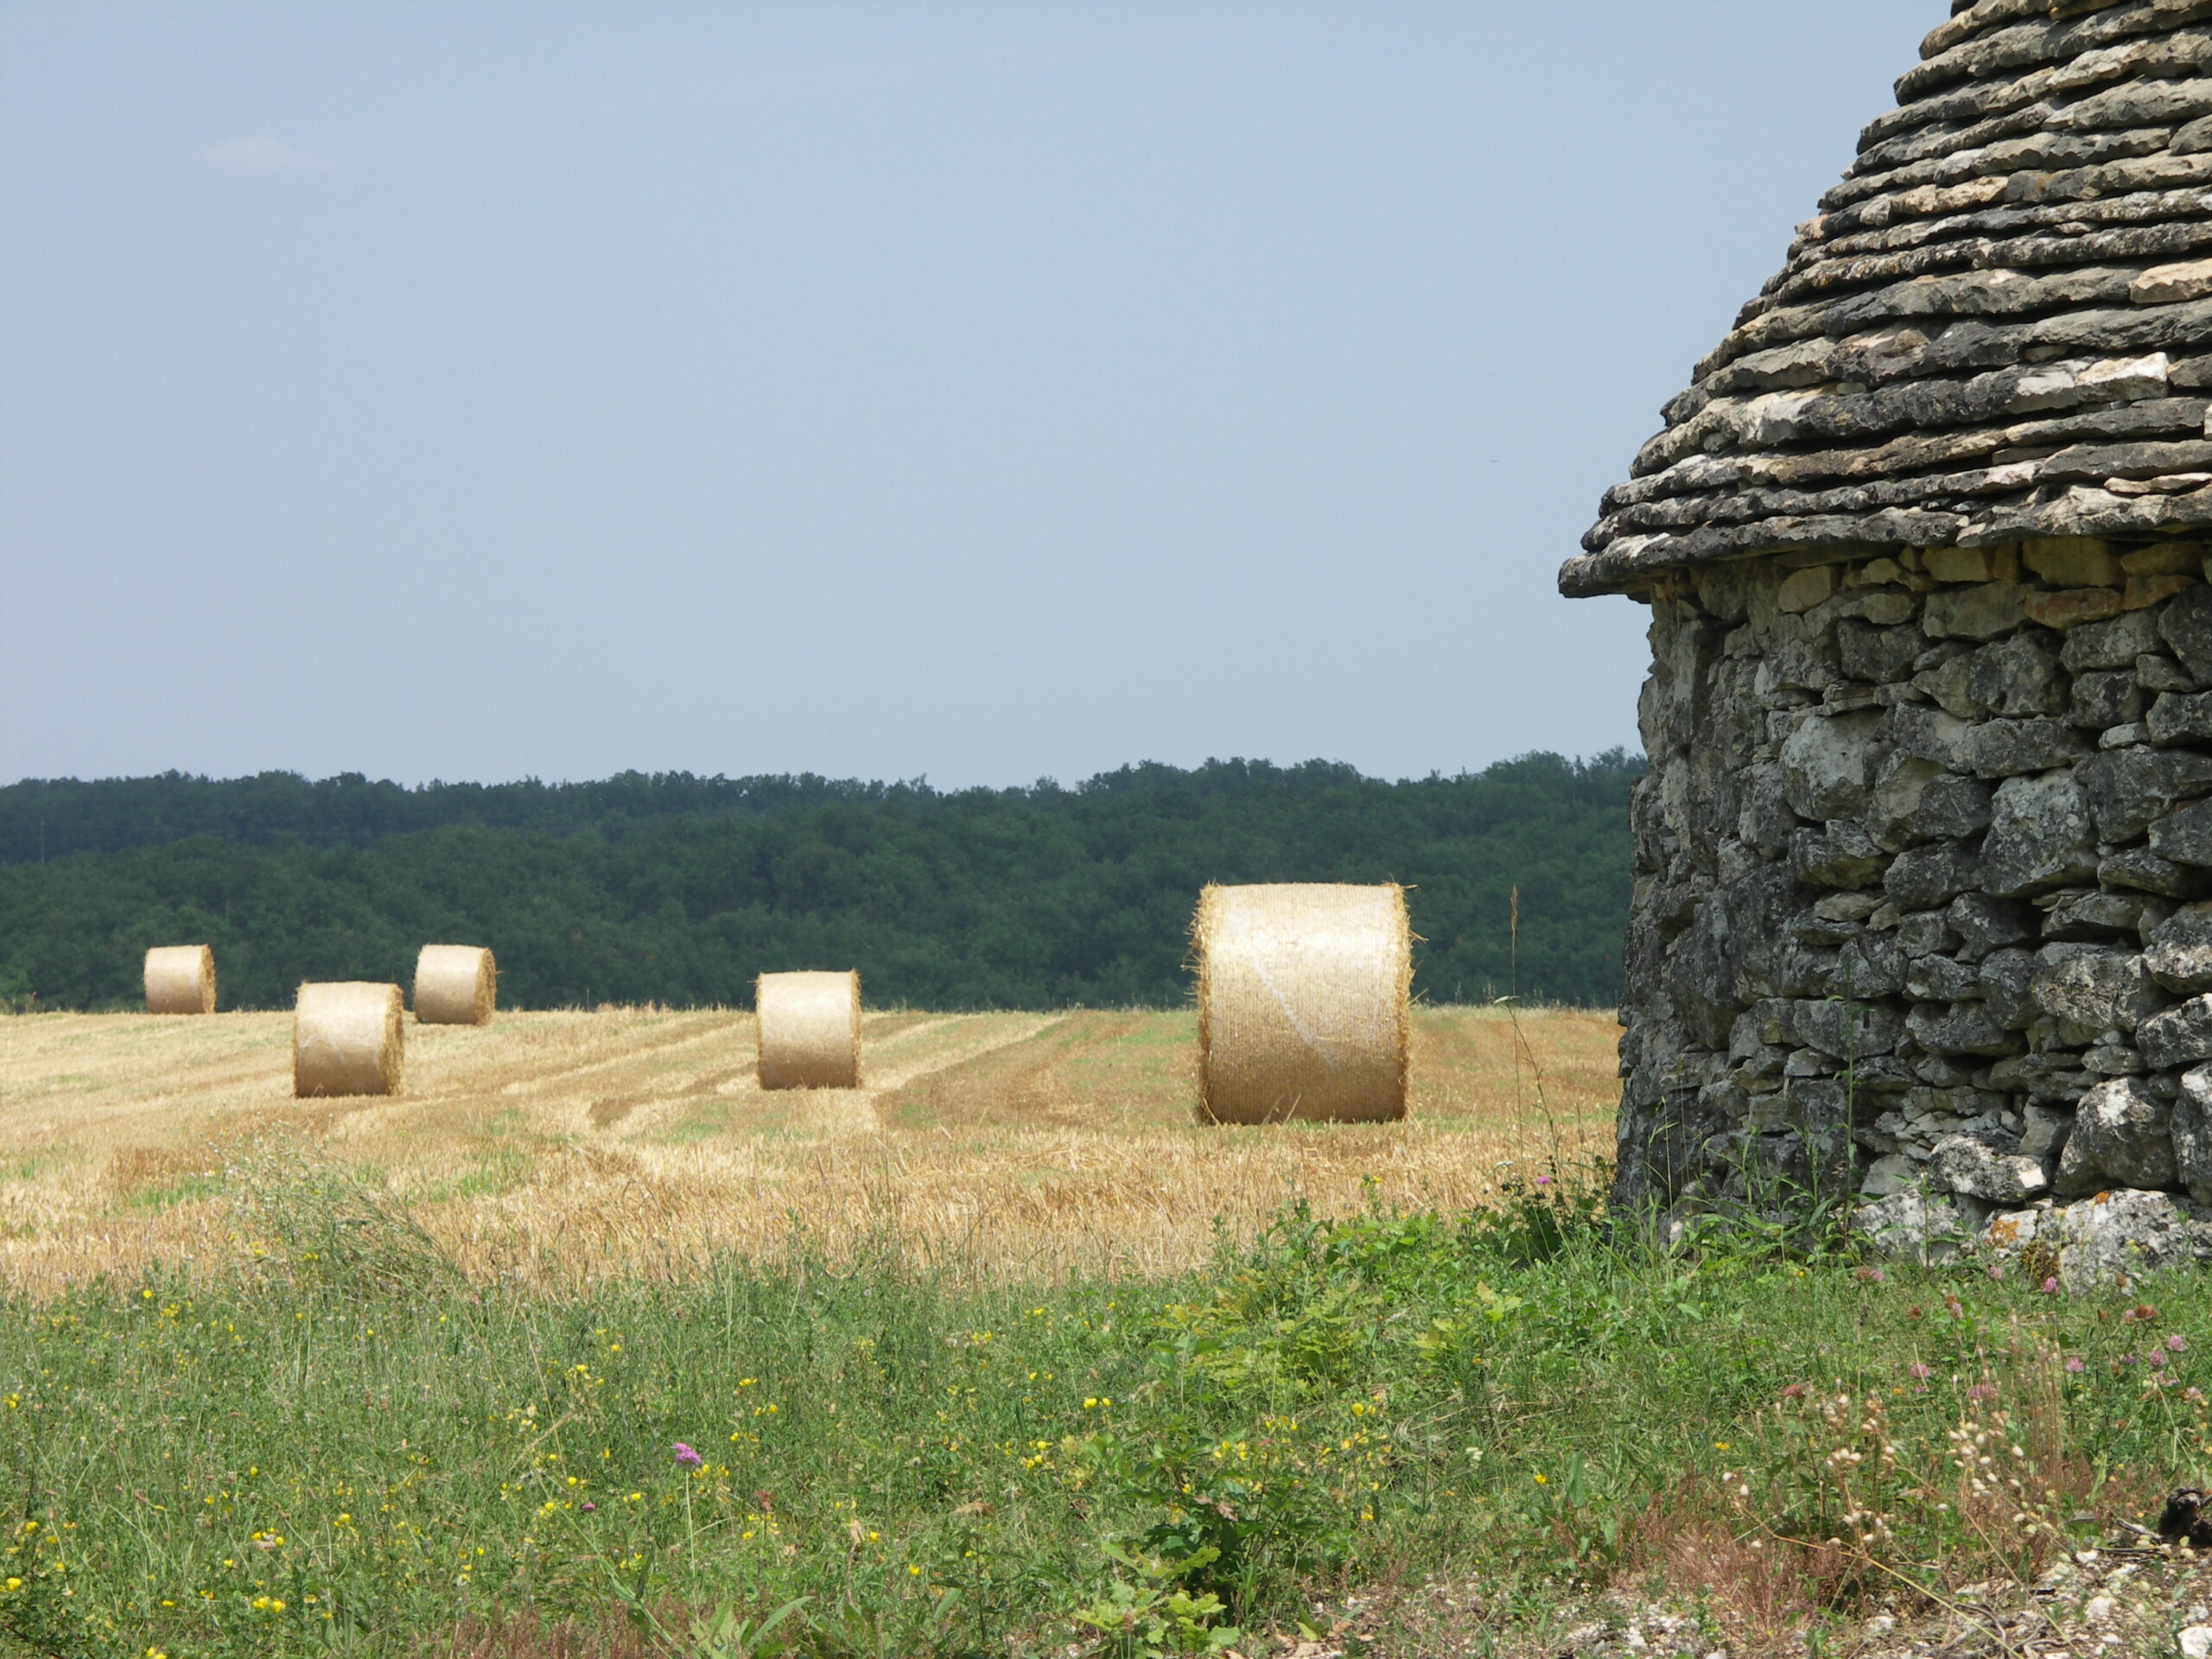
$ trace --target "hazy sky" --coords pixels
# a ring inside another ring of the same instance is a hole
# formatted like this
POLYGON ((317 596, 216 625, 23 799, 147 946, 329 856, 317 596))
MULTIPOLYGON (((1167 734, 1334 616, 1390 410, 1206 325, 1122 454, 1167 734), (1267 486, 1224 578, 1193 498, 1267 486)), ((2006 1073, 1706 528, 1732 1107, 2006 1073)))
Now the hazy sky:
POLYGON ((1545 0, 804 3, 0 3, 0 777, 352 770, 404 779, 597 777, 623 768, 928 778, 940 785, 1075 779, 1131 760, 1329 757, 1391 777, 1633 742, 1645 613, 1625 600, 1562 601, 1553 576, 1671 396, 1767 276, 1946 6, 1942 0, 1545 0))

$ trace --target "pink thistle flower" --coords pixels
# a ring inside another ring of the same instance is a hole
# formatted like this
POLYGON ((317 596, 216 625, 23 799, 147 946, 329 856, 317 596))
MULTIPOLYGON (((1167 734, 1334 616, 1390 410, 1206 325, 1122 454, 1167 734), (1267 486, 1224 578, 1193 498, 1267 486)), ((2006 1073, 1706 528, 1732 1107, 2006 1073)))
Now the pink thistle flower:
POLYGON ((703 1461, 702 1455, 688 1444, 679 1441, 672 1446, 672 1455, 677 1463, 688 1468, 700 1467, 703 1461))
POLYGON ((2079 1356, 2067 1357, 2063 1367, 2067 1373, 2077 1375, 2082 1373, 2085 1369, 2084 1362, 2079 1356))
POLYGON ((2173 1333, 2167 1338, 2165 1346, 2170 1351, 2177 1352, 2184 1351, 2188 1345, 2185 1338, 2181 1333, 2173 1333))
POLYGON ((1924 1363, 1916 1362, 1909 1367, 1909 1375, 1916 1381, 1926 1381, 1932 1374, 1931 1368, 1924 1363))
POLYGON ((2045 1278, 2040 1288, 2043 1294, 2052 1295, 2059 1294, 2060 1282, 2056 1276, 2045 1278))

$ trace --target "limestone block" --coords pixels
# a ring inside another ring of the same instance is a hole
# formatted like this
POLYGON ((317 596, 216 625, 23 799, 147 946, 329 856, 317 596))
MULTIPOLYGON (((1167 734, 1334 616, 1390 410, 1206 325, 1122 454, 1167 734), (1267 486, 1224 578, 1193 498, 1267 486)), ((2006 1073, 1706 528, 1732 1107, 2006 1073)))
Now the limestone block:
POLYGON ((1908 1033, 1923 1048, 1938 1054, 1967 1054, 1996 1057, 2010 1053, 2018 1045, 2013 1033, 2001 1027, 1981 1001, 1969 1001, 1949 1005, 1930 1003, 1916 1005, 1907 1019, 1908 1033))
POLYGON ((1974 700, 1998 715, 2012 716, 2059 713, 2067 706, 2068 680, 2060 661, 2062 642, 2049 629, 2030 628, 1979 649, 1969 658, 1968 692, 1974 700))
POLYGON ((1830 598, 1837 588, 1837 574, 1833 565, 1820 565, 1796 571, 1783 580, 1775 592, 1776 608, 1786 613, 1800 613, 1809 611, 1830 598))
POLYGON ((2212 738, 2212 692, 2186 693, 2168 691, 2158 695, 2149 710, 2146 724, 2152 743, 2163 746, 2202 741, 2212 738))
POLYGON ((1932 1263, 1952 1260, 1974 1247, 1989 1210, 1981 1201, 1915 1185, 1896 1192, 1854 1211, 1853 1227, 1873 1253, 1889 1259, 1932 1263))
POLYGON ((1893 995, 1904 987, 1905 962, 1893 932, 1865 931, 1840 948, 1833 980, 1838 995, 1848 997, 1870 998, 1893 995))
POLYGON ((2172 908, 2167 902, 2139 892, 2107 892, 2094 888, 2046 896, 2041 902, 2049 905, 2042 931, 2045 940, 2108 941, 2118 936, 2134 936, 2138 943, 2144 942, 2152 928, 2164 919, 2172 908))
POLYGON ((2170 1107, 2133 1078, 2118 1078, 2093 1087, 2082 1098, 2072 1130, 2058 1161, 2055 1188, 2062 1195, 2079 1196, 2115 1186, 2158 1188, 2174 1184, 2177 1175, 2170 1107))
POLYGON ((2024 602, 2024 612, 2028 620, 2049 628, 2065 631, 2113 617, 2123 611, 2123 593, 2113 588, 2094 587, 2031 593, 2024 602))
POLYGON ((1966 741, 1966 753, 1974 772, 1986 778, 2005 778, 2069 765, 2092 753, 2091 745, 2084 735, 2064 721, 2052 718, 1989 719, 1972 727, 1966 741))
POLYGON ((2022 1153, 2037 1158, 2054 1158, 2061 1150, 2073 1126, 2074 1110, 2032 1103, 2024 1109, 2019 1148, 2022 1153))
POLYGON ((2173 658, 2162 652, 2148 652, 2137 656, 2133 671, 2138 683, 2146 693, 2185 692, 2195 690, 2197 683, 2183 665, 2173 658))
POLYGON ((2025 903, 1978 892, 1962 893, 1949 906, 1946 916, 1961 940, 1958 953, 1963 960, 1980 961, 1995 949, 2035 938, 2037 931, 2034 912, 2025 903))
POLYGON ((2152 980, 2139 953, 2120 948, 2090 944, 2059 943, 2044 945, 2038 952, 2029 992, 2037 1006, 2051 1017, 2092 1030, 2133 1031, 2167 1003, 2168 998, 2152 980))
POLYGON ((2050 1189, 2050 1179, 2040 1160, 1978 1137, 1954 1134, 1936 1141, 1928 1166, 1936 1185, 1956 1194, 1997 1204, 2017 1205, 2033 1199, 2050 1189))
POLYGON ((1902 703, 1889 711, 1887 737, 1894 753, 1927 760, 1952 771, 1970 771, 1966 741, 1973 728, 1969 721, 1941 708, 1902 703))
POLYGON ((2144 1021, 2136 1032, 2138 1046, 2150 1065, 2158 1070, 2171 1070, 2212 1059, 2212 995, 2198 995, 2144 1021))
POLYGON ((1914 661, 1926 647, 1925 637, 1916 629, 1900 626, 1877 626, 1866 620, 1853 619, 1839 622, 1836 633, 1839 658, 1844 673, 1854 679, 1878 685, 1909 679, 1914 661))
POLYGON ((1946 911, 1917 912, 1901 917, 1892 934, 1899 950, 1909 960, 1916 961, 1934 954, 1955 955, 1961 939, 1946 911))
POLYGON ((1962 721, 1978 720, 1987 712, 1972 697, 1969 687, 1972 667, 1970 658, 1961 656, 1921 668, 1915 673, 1911 683, 1914 689, 1936 703, 1945 712, 1962 721))
POLYGON ((1991 826, 1981 849, 1981 887, 1998 897, 2019 897, 2094 880, 2097 866, 2094 829, 2084 791, 2069 772, 2056 771, 2006 779, 1994 792, 1991 826))
POLYGON ((2177 911, 2152 932, 2145 955, 2145 969, 2160 985, 2176 994, 2187 995, 2212 991, 2212 906, 2198 903, 2177 911))
POLYGON ((2173 899, 2189 899, 2202 890, 2205 874, 2161 857, 2146 848, 2126 849, 2101 860, 2099 866, 2099 881, 2109 887, 2124 887, 2173 899))
POLYGON ((2139 837, 2176 803, 2212 791, 2212 754, 2145 747, 2101 752, 2076 769, 2100 838, 2108 844, 2122 844, 2139 837))
POLYGON ((2044 1012, 2033 996, 2034 980, 2038 964, 2036 953, 2017 945, 1993 951, 1979 964, 1977 977, 1979 992, 1990 1019, 2006 1031, 2024 1031, 2044 1012))
POLYGON ((2124 610, 2133 611, 2151 609, 2196 585, 2196 578, 2188 575, 2164 575, 2131 576, 2127 579, 2122 592, 2122 603, 2124 610))
POLYGON ((1802 817, 1821 821, 1856 816, 1864 810, 1885 751, 1885 721, 1880 713, 1866 712, 1834 716, 1814 715, 1805 720, 1783 745, 1780 758, 1789 804, 1802 817))
POLYGON ((1878 843, 1893 851, 1931 839, 1973 836, 1987 828, 1991 821, 1991 792, 1987 785, 1977 779, 1952 772, 1936 761, 1893 751, 1879 770, 1869 804, 1869 823, 1878 843))
POLYGON ((1992 582, 1972 587, 1936 592, 1927 597, 1922 625, 1929 637, 1991 640, 2012 631, 2025 620, 2024 601, 2031 590, 2017 582, 1992 582))
POLYGON ((2171 1112, 2177 1180, 2199 1203, 2212 1203, 2212 1065, 2201 1065, 2182 1074, 2171 1112))
POLYGON ((2116 586, 2122 578, 2122 568, 2107 543, 2086 538, 2031 539, 2021 545, 2022 563, 2053 588, 2116 586))
POLYGON ((1821 830, 1799 830, 1790 841, 1790 865, 1798 880, 1812 887, 1860 890, 1879 883, 1889 857, 1864 829, 1850 820, 1840 818, 1821 830))
POLYGON ((2073 677, 2068 715, 2070 724, 2100 732, 2139 720, 2145 711, 2145 696, 2133 671, 2124 670, 2088 671, 2073 677))
POLYGON ((2155 266, 2141 273, 2130 283, 2129 296, 2133 302, 2144 305, 2170 304, 2197 299, 2212 294, 2212 260, 2196 260, 2155 266))
POLYGON ((1917 1002, 1950 1002, 1978 998, 1980 995, 1980 977, 1976 967, 1948 957, 1927 956, 1908 963, 1904 988, 1905 995, 1917 1002))
POLYGON ((2062 652, 2062 664, 2070 671, 2132 668, 2139 655, 2159 649, 2158 617, 2135 612, 2107 621, 2077 626, 2067 632, 2062 652))
POLYGON ((2167 603, 2158 617, 2158 633, 2198 684, 2212 684, 2212 588, 2198 585, 2187 588, 2167 603))
POLYGON ((1904 1021, 1894 1011, 1875 1003, 1839 997, 1796 1002, 1791 1014, 1791 1028, 1798 1041, 1816 1052, 1839 1061, 1891 1052, 1904 1034, 1904 1021))
POLYGON ((2149 846, 2153 854, 2178 863, 2212 868, 2212 801, 2200 801, 2161 817, 2150 826, 2149 846))
POLYGON ((1947 840, 1923 844, 1898 854, 1883 876, 1883 888, 1901 911, 1931 910, 1945 906, 1960 894, 1983 884, 1982 861, 1975 846, 1966 841, 1947 840))
POLYGON ((2107 1193, 2051 1211, 2039 1235, 2056 1246, 2062 1280, 2071 1287, 2107 1284, 2162 1270, 2201 1263, 2212 1256, 2212 1216, 2201 1205, 2160 1192, 2126 1191, 2107 1193))

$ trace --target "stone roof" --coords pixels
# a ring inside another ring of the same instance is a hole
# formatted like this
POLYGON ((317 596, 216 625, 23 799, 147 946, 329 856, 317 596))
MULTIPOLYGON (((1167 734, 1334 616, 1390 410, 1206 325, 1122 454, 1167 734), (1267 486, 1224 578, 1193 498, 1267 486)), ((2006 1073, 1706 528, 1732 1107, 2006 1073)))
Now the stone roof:
POLYGON ((1992 545, 2055 536, 2144 539, 2212 525, 2212 32, 2211 0, 1957 0, 1953 17, 1923 41, 1921 62, 1897 82, 1897 107, 1865 129, 1855 162, 1797 234, 1786 264, 1662 413, 1666 429, 1646 444, 1559 581, 1570 596, 1637 589, 1666 570, 1766 550, 1992 545))

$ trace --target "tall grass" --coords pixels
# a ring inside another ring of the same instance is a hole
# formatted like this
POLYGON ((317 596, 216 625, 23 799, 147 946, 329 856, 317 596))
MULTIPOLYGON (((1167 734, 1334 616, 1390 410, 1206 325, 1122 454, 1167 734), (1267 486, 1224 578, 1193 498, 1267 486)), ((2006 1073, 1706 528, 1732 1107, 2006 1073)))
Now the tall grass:
POLYGON ((892 1239, 832 1262, 798 1236, 772 1260, 721 1259, 696 1283, 608 1283, 567 1295, 468 1283, 377 1197, 325 1172, 257 1190, 258 1265, 219 1277, 162 1271, 13 1306, 0 1325, 0 1461, 9 1499, 0 1649, 75 1654, 736 1653, 760 1620, 798 1602, 760 1646, 820 1654, 1211 1651, 1272 1630, 1328 1629, 1347 1589, 1471 1576, 1496 1604, 1654 1575, 1702 1586, 1717 1621, 1772 1628, 1958 1576, 2028 1575, 2092 1522, 2200 1467, 2207 1425, 2196 1369, 2212 1338, 2212 1294, 2198 1281, 2067 1296, 1967 1269, 1878 1269, 1709 1236, 1695 1251, 1662 1251, 1605 1227, 1592 1186, 1548 1179, 1481 1213, 1281 1211, 1263 1235, 1183 1275, 979 1287, 919 1266, 892 1239))

